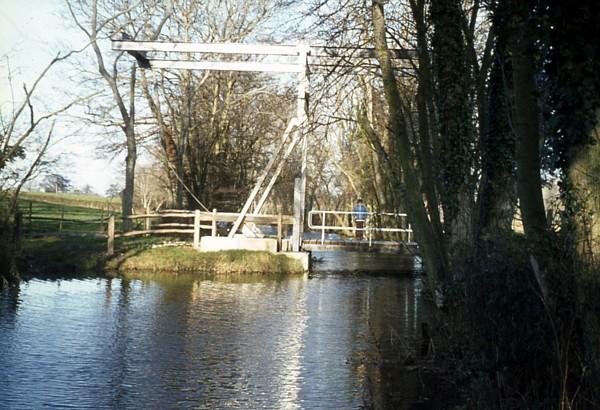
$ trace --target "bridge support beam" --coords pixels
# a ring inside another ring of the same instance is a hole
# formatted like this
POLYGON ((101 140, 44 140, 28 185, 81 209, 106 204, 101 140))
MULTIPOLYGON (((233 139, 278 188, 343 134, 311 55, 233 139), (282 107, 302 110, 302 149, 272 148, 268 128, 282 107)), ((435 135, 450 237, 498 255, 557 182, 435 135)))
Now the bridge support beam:
POLYGON ((305 200, 306 178, 296 178, 294 185, 294 217, 292 237, 292 250, 295 252, 299 252, 301 245, 301 240, 303 233, 304 220, 305 204, 305 200))

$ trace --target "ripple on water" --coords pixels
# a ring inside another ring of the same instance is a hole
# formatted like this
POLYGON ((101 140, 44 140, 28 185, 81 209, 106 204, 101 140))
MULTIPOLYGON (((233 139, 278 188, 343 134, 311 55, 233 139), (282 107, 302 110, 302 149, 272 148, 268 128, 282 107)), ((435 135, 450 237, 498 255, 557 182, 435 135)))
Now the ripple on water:
POLYGON ((231 281, 203 279, 160 280, 95 279, 26 282, 17 290, 1 290, 0 297, 0 369, 2 407, 26 409, 43 407, 82 408, 198 407, 205 408, 356 408, 362 405, 370 380, 366 364, 373 356, 374 341, 381 345, 389 344, 390 334, 404 342, 414 339, 421 308, 419 281, 411 277, 321 275, 315 279, 298 276, 231 281))

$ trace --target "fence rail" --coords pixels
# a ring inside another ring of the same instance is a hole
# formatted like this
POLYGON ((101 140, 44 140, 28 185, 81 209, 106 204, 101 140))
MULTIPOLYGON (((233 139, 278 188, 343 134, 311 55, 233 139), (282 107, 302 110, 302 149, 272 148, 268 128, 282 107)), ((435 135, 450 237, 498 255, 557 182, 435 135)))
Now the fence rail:
MULTIPOLYGON (((107 253, 111 256, 114 252, 115 238, 164 234, 193 234, 193 247, 198 248, 202 230, 210 231, 210 236, 218 236, 218 223, 234 223, 237 219, 240 213, 218 212, 215 208, 212 212, 175 210, 165 210, 155 213, 148 212, 141 214, 128 216, 123 220, 144 220, 144 229, 117 233, 115 227, 116 218, 112 216, 108 217, 107 238, 107 253), (180 219, 191 219, 193 223, 182 223, 180 219), (176 218, 177 220, 169 222, 168 218, 176 218), (201 222, 211 222, 205 225, 201 222), (158 219, 159 223, 152 223, 158 219)), ((277 225, 277 239, 280 250, 283 236, 283 225, 293 225, 293 217, 288 215, 247 214, 244 219, 245 222, 266 225, 277 225)))
POLYGON ((90 212, 86 211, 85 217, 75 217, 73 211, 63 206, 56 212, 52 212, 52 215, 45 215, 50 212, 46 210, 40 212, 39 205, 33 206, 33 201, 27 201, 24 206, 20 204, 19 211, 22 216, 22 228, 25 233, 34 234, 50 234, 73 232, 81 233, 84 232, 104 232, 108 218, 108 213, 104 210, 98 210, 98 216, 89 215, 90 212))

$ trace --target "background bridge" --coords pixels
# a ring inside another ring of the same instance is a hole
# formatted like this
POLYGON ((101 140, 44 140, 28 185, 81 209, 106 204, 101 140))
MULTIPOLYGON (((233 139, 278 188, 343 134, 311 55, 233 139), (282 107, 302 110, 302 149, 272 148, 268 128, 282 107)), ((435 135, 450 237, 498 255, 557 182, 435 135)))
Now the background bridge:
POLYGON ((308 212, 307 224, 310 231, 303 234, 302 249, 307 250, 323 250, 340 249, 358 251, 378 251, 399 252, 409 248, 413 249, 417 246, 413 239, 413 232, 405 213, 380 212, 369 212, 364 228, 357 228, 352 221, 352 212, 348 211, 318 210, 312 210, 308 212), (363 239, 355 238, 357 231, 363 231, 363 239))

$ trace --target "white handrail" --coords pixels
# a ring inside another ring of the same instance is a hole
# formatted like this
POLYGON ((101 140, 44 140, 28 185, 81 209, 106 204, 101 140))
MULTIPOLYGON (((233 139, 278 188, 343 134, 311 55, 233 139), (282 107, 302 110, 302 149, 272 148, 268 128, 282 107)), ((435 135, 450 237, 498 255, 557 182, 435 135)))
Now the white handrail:
POLYGON ((363 228, 359 228, 352 226, 326 225, 328 215, 352 215, 356 213, 352 211, 311 210, 308 214, 308 228, 321 231, 321 244, 324 244, 325 235, 325 231, 361 231, 366 231, 369 239, 369 245, 372 241, 372 232, 390 232, 407 233, 407 241, 411 243, 411 238, 413 231, 410 224, 408 224, 408 228, 380 227, 372 226, 370 223, 375 216, 392 216, 398 218, 406 218, 409 216, 405 213, 379 212, 368 212, 365 227, 363 228), (313 223, 314 215, 319 215, 321 218, 321 224, 317 224, 313 223))

